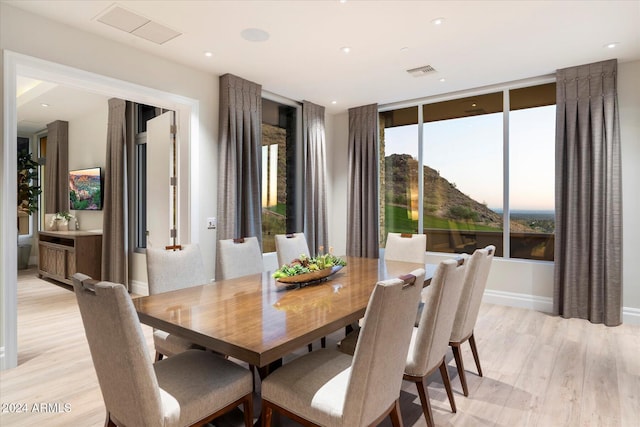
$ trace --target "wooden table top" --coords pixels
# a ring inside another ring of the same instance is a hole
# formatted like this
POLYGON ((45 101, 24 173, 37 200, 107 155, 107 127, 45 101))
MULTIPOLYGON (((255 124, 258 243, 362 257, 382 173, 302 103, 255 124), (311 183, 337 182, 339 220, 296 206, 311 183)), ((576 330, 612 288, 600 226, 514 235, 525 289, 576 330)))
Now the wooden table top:
MULTIPOLYGON (((265 366, 304 346, 352 323, 363 317, 371 293, 376 282, 409 273, 424 265, 401 262, 386 262, 378 259, 346 257, 347 266, 320 284, 292 289, 279 289, 270 271, 135 299, 134 304, 141 322, 167 332, 181 336, 195 343, 259 367, 265 366)), ((436 266, 427 265, 425 285, 429 283, 436 266)))

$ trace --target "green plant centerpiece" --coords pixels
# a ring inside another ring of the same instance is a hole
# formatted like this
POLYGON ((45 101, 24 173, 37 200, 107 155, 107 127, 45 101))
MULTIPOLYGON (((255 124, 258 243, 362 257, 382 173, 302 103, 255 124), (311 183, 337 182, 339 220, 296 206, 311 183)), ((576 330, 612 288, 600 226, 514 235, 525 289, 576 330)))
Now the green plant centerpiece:
POLYGON ((346 261, 330 253, 311 257, 303 255, 289 263, 282 266, 272 274, 278 282, 289 283, 305 284, 316 283, 339 271, 342 267, 346 266, 346 261))

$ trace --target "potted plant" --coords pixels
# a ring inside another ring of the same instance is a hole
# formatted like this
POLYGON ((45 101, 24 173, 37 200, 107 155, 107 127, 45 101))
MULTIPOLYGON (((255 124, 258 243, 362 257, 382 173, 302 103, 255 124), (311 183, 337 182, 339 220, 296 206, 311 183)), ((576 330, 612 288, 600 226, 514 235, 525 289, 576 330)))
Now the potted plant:
MULTIPOLYGON (((39 166, 38 162, 32 159, 32 154, 24 150, 18 153, 17 164, 17 203, 18 235, 29 233, 29 217, 38 210, 38 197, 41 192, 41 187, 37 185, 38 178, 37 167, 39 166)), ((19 239, 18 244, 18 268, 23 269, 27 268, 29 257, 31 250, 31 244, 29 241, 21 243, 19 239)))

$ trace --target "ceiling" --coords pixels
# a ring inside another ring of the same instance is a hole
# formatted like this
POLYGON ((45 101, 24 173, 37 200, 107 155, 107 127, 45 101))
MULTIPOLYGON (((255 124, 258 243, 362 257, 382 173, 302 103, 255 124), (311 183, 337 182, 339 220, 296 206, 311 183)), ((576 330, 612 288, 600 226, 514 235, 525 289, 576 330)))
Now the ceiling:
MULTIPOLYGON (((308 100, 324 106, 331 115, 351 107, 373 103, 386 104, 551 74, 557 69, 613 58, 626 62, 640 59, 640 0, 614 1, 346 1, 152 1, 55 1, 1 0, 6 3, 42 16, 216 75, 231 73, 261 84, 264 90, 296 100, 308 100), (114 7, 136 14, 144 21, 149 20, 156 26, 145 34, 154 35, 163 28, 180 34, 161 44, 156 43, 100 22, 103 13, 112 11, 114 7), (266 41, 248 41, 240 34, 247 29, 261 29, 270 35, 266 41), (407 70, 427 65, 436 70, 413 77, 407 70), (432 23, 437 18, 445 18, 439 26, 432 23), (618 43, 613 49, 605 47, 612 42, 618 43), (351 47, 349 54, 342 51, 342 47, 351 47)), ((21 119, 31 120, 26 110, 18 112, 21 119)))

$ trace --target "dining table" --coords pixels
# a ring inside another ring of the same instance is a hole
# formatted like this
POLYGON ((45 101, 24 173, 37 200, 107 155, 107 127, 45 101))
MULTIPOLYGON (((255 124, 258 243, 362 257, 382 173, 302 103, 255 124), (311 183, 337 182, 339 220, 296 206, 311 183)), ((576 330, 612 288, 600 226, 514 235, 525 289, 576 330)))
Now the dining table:
POLYGON ((142 323, 184 338, 196 344, 260 368, 266 367, 298 349, 331 333, 354 323, 363 317, 372 291, 377 282, 405 275, 419 268, 427 270, 423 287, 428 285, 436 269, 435 265, 421 264, 348 256, 343 258, 347 265, 324 280, 307 286, 281 283, 273 278, 273 270, 231 279, 227 279, 153 295, 133 299, 135 308, 142 323))

